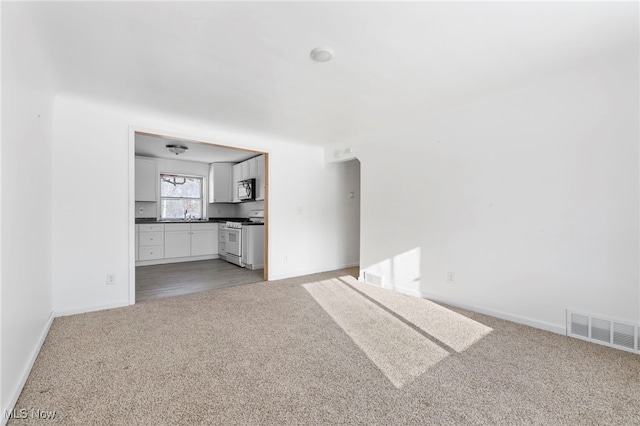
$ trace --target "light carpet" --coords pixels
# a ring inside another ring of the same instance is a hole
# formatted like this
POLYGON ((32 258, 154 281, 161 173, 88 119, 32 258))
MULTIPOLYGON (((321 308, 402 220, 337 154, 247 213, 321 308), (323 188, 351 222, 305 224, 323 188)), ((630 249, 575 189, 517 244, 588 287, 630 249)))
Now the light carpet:
POLYGON ((57 415, 51 420, 11 419, 8 424, 120 425, 263 424, 547 424, 640 424, 640 356, 368 286, 346 277, 346 270, 284 280, 258 283, 139 303, 134 306, 55 319, 15 409, 55 411, 57 415))

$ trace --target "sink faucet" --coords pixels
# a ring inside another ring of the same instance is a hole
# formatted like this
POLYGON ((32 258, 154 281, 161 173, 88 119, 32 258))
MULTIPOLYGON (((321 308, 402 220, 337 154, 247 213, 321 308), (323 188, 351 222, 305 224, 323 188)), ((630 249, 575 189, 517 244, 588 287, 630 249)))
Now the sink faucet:
POLYGON ((184 219, 185 221, 188 220, 188 214, 186 213, 189 211, 185 209, 184 214, 184 219))

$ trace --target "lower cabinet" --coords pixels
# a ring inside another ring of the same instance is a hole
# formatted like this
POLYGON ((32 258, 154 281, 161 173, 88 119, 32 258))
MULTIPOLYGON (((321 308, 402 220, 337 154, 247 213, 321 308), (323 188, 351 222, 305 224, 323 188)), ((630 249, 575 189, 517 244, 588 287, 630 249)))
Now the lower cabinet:
POLYGON ((251 225, 249 226, 243 226, 242 231, 242 257, 246 268, 252 270, 264 268, 264 225, 251 225))
POLYGON ((139 259, 139 225, 135 225, 135 261, 138 261, 139 259))
POLYGON ((146 262, 143 264, 164 263, 171 261, 180 261, 199 260, 207 257, 212 258, 218 254, 218 223, 170 223, 166 224, 159 224, 137 225, 137 261, 156 261, 154 262, 146 262))
POLYGON ((139 247, 138 250, 138 261, 164 259, 164 224, 145 224, 143 225, 139 225, 138 242, 139 247))
POLYGON ((192 224, 191 233, 190 246, 191 256, 214 255, 218 254, 218 224, 192 224))
POLYGON ((165 224, 164 255, 165 258, 172 258, 187 257, 191 256, 190 244, 191 236, 191 224, 165 224))

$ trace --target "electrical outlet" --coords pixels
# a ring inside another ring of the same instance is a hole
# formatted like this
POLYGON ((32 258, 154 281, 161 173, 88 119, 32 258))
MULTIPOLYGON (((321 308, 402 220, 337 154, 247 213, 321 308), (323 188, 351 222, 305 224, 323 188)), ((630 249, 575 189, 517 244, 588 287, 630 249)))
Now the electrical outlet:
POLYGON ((115 275, 113 274, 107 274, 106 277, 106 284, 109 285, 115 285, 115 275))
POLYGON ((284 262, 287 262, 288 260, 288 255, 284 255, 284 262))
POLYGON ((452 283, 454 282, 454 272, 448 272, 447 275, 447 282, 452 283))

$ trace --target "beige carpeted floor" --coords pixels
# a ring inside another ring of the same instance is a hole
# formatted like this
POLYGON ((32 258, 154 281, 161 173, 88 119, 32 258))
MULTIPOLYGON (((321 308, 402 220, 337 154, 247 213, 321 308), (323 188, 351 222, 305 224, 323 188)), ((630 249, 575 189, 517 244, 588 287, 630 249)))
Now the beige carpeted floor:
POLYGON ((538 424, 551 425, 640 424, 640 356, 366 286, 344 276, 347 270, 273 282, 252 284, 139 303, 134 306, 56 319, 15 409, 28 411, 28 419, 11 419, 9 424, 119 425, 264 424, 538 424), (34 409, 57 412, 52 420, 35 420, 31 414, 34 409))

